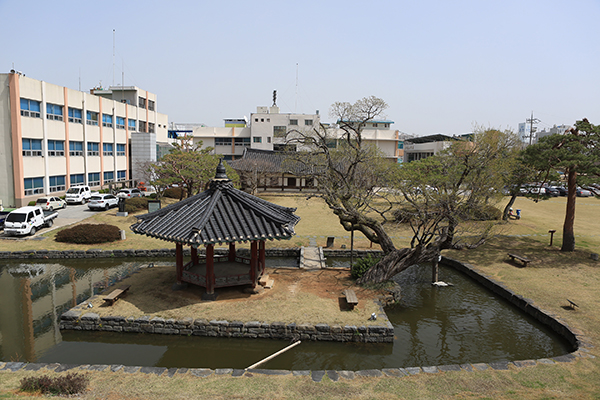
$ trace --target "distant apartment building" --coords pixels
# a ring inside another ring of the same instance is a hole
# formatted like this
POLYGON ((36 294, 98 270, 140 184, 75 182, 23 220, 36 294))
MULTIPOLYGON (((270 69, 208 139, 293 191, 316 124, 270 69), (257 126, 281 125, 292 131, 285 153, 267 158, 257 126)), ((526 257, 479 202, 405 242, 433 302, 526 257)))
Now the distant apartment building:
POLYGON ((563 125, 555 125, 551 128, 548 129, 544 128, 544 130, 537 132, 537 140, 541 139, 543 137, 548 136, 554 134, 559 134, 563 135, 572 126, 561 124, 563 125))
MULTIPOLYGON (((299 150, 295 144, 290 144, 286 139, 295 131, 309 133, 314 129, 320 129, 321 119, 318 111, 314 114, 281 113, 278 106, 258 106, 256 112, 251 114, 249 121, 242 119, 226 119, 223 127, 208 127, 198 124, 173 123, 169 132, 169 137, 174 137, 186 135, 192 136, 194 143, 202 142, 202 147, 214 147, 216 154, 223 155, 224 160, 233 160, 241 158, 246 148, 273 151, 292 151, 299 150)), ((373 143, 384 153, 385 157, 402 163, 403 155, 403 140, 408 136, 390 128, 394 121, 385 120, 367 122, 362 134, 366 143, 373 143)), ((343 131, 334 125, 324 124, 332 138, 332 146, 342 137, 343 131)))
POLYGON ((519 138, 525 145, 534 144, 536 143, 536 127, 533 127, 533 133, 531 123, 525 122, 518 124, 518 134, 519 138))
POLYGON ((62 195, 70 186, 86 184, 97 190, 107 183, 136 179, 135 167, 143 162, 156 160, 157 144, 168 142, 167 134, 168 116, 157 111, 156 95, 133 86, 92 89, 90 94, 30 78, 18 72, 0 74, 0 175, 0 198, 4 206, 22 206, 44 194, 62 195))

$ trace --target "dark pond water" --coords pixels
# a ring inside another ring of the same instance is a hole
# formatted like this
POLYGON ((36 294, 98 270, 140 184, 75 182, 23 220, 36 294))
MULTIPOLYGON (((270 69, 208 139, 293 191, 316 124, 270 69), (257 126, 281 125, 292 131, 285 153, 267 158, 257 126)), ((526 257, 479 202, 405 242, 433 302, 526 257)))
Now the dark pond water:
MULTIPOLYGON (((6 361, 55 362, 77 364, 114 364, 169 367, 244 368, 288 345, 288 341, 189 337, 99 332, 58 331, 58 319, 61 313, 150 262, 172 264, 172 260, 136 260, 96 259, 92 260, 66 260, 44 263, 9 262, 0 266, 0 359, 6 361)), ((347 370, 453 364, 544 358, 564 354, 570 351, 568 344, 549 330, 459 272, 443 267, 440 271, 440 280, 454 283, 453 287, 437 288, 430 286, 430 269, 414 266, 396 277, 403 289, 403 303, 386 311, 395 329, 395 341, 390 344, 367 344, 320 342, 306 342, 260 367, 274 369, 330 369, 347 370)), ((295 266, 296 260, 277 259, 269 261, 267 266, 295 266)), ((333 266, 349 265, 347 259, 329 260, 333 266)))

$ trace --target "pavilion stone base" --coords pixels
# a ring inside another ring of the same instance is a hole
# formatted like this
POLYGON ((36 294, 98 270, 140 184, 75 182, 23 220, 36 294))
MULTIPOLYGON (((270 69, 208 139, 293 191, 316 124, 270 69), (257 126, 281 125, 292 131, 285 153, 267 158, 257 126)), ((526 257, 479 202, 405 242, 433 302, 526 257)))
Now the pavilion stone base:
POLYGON ((87 312, 87 309, 78 306, 62 314, 60 321, 60 330, 99 331, 145 333, 174 335, 243 338, 264 338, 290 340, 306 340, 374 343, 392 343, 394 339, 394 328, 381 308, 378 314, 377 325, 360 326, 346 325, 330 325, 325 323, 311 324, 303 324, 276 322, 269 323, 255 321, 247 322, 185 318, 176 320, 157 317, 151 318, 149 316, 139 317, 108 316, 102 317, 95 313, 87 312))
POLYGON ((217 294, 216 292, 211 294, 204 292, 203 292, 201 296, 201 299, 205 301, 215 301, 217 298, 217 294))

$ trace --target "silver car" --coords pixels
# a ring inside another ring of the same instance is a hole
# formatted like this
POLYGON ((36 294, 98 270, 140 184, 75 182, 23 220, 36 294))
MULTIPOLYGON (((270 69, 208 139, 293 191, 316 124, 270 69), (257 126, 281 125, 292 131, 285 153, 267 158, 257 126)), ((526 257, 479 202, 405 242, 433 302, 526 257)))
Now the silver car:
POLYGON ((128 199, 130 198, 139 197, 143 196, 140 190, 136 188, 131 188, 129 189, 122 189, 117 193, 117 197, 122 198, 128 199))
POLYGON ((52 211, 56 209, 64 209, 66 206, 66 201, 58 197, 52 196, 47 197, 43 197, 36 200, 36 206, 40 206, 44 210, 48 211, 52 211))
POLYGON ((100 209, 108 210, 109 208, 118 206, 118 198, 111 194, 93 194, 90 200, 87 207, 91 210, 102 210, 100 209))

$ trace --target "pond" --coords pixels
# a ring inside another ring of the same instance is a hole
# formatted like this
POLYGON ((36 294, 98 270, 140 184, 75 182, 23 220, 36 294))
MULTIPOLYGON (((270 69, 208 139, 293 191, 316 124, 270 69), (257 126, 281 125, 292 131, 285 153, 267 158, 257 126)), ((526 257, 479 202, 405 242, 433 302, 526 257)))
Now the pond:
MULTIPOLYGON (((145 366, 204 368, 244 368, 288 345, 288 341, 176 336, 102 332, 59 331, 58 319, 62 313, 150 262, 172 264, 172 260, 72 259, 34 263, 10 261, 0 265, 0 360, 77 364, 115 364, 145 366)), ((453 283, 451 287, 433 288, 430 283, 431 269, 414 266, 395 277, 402 287, 403 299, 400 304, 385 310, 396 331, 394 343, 381 344, 318 342, 305 342, 260 367, 271 369, 317 370, 321 369, 356 370, 536 359, 561 355, 573 350, 568 343, 544 326, 459 272, 441 265, 440 280, 453 283)), ((296 260, 271 259, 266 266, 295 266, 296 260)), ((330 265, 341 266, 348 265, 348 260, 332 259, 330 265)))

